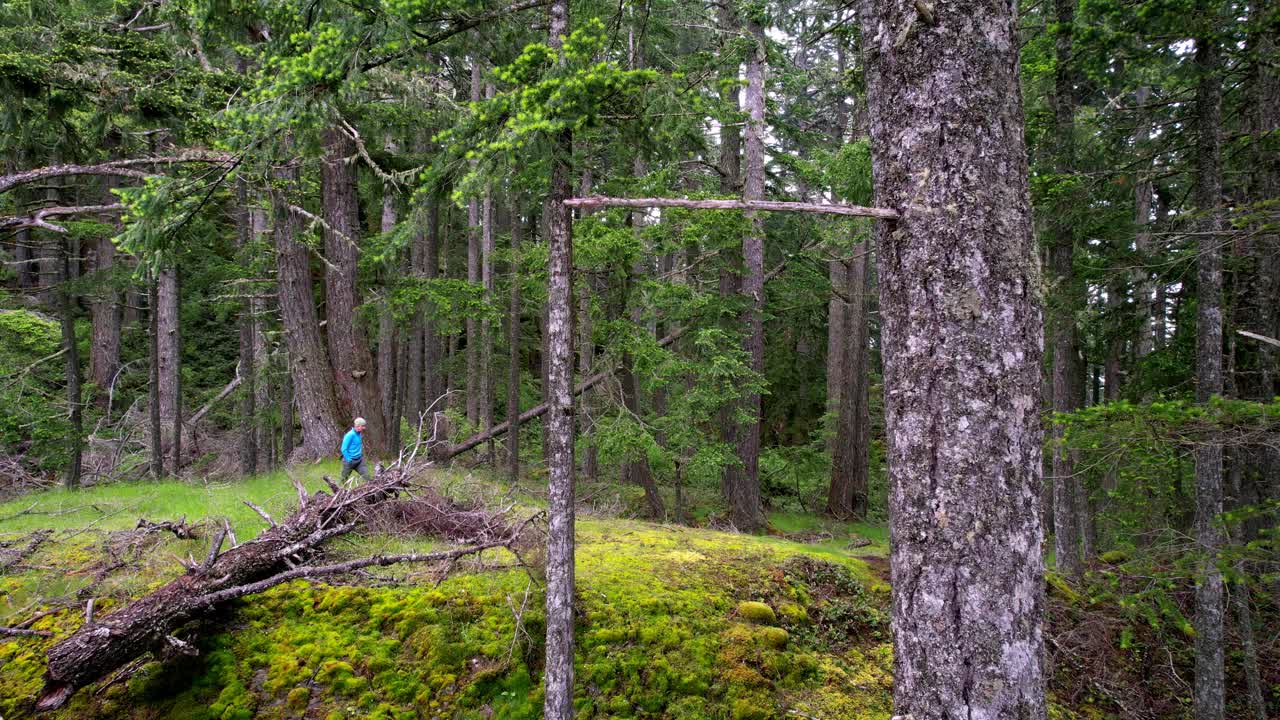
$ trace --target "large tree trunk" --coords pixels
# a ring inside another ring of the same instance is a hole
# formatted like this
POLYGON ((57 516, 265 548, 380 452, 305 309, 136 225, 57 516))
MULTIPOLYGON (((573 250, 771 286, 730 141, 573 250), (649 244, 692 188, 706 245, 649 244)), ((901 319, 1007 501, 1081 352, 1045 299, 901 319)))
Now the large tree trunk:
POLYGON ((879 223, 877 253, 890 485, 895 714, 921 720, 968 718, 1044 720, 1046 711, 1043 639, 1043 569, 1041 545, 1040 279, 1032 230, 1018 65, 1019 40, 1014 5, 963 0, 934 6, 926 18, 909 0, 865 0, 859 9, 866 59, 876 205, 902 211, 900 221, 879 223))
POLYGON ((843 389, 838 409, 837 442, 826 512, 838 517, 865 518, 868 506, 869 436, 867 329, 865 300, 867 269, 867 248, 865 243, 858 243, 845 273, 846 284, 841 290, 848 297, 843 319, 845 323, 843 334, 845 340, 839 372, 843 389))
MULTIPOLYGON (((763 28, 753 19, 747 23, 753 42, 746 66, 747 83, 745 101, 748 117, 744 142, 745 172, 742 197, 745 201, 762 200, 764 196, 764 149, 765 115, 764 80, 765 70, 765 38, 763 28)), ((745 409, 751 420, 740 428, 737 449, 742 471, 732 497, 730 516, 735 526, 742 531, 755 531, 764 527, 765 523, 760 495, 759 464, 762 423, 761 394, 753 391, 744 400, 745 409)), ((764 339, 763 320, 765 304, 764 277, 764 215, 749 210, 745 214, 750 227, 743 239, 742 249, 744 266, 741 292, 746 302, 744 349, 750 357, 751 370, 762 376, 764 368, 764 339)))
MULTIPOLYGON (((90 350, 90 378, 96 387, 96 405, 109 414, 110 391, 120 366, 120 352, 123 311, 113 275, 115 263, 115 246, 111 236, 104 234, 95 241, 95 269, 99 278, 97 296, 91 307, 92 328, 90 350)), ((109 180, 108 190, 116 184, 109 180)))
MULTIPOLYGON (((1222 251, 1218 234, 1223 224, 1219 210, 1222 191, 1220 134, 1222 89, 1220 49, 1212 38, 1196 38, 1195 63, 1199 76, 1196 92, 1195 198, 1197 209, 1205 214, 1197 240, 1197 402, 1205 403, 1223 391, 1222 360, 1222 251)), ((1198 548, 1203 555, 1196 587, 1194 713, 1196 720, 1221 720, 1224 716, 1224 584, 1216 563, 1217 554, 1224 542, 1217 520, 1223 509, 1222 476, 1222 445, 1212 441, 1197 444, 1194 451, 1196 484, 1195 529, 1198 548)))
MULTIPOLYGON (((334 391, 333 375, 320 331, 312 281, 309 249, 297 240, 299 222, 283 197, 278 197, 273 233, 278 272, 278 295, 285 342, 288 352, 287 395, 291 395, 302 429, 302 445, 288 450, 283 457, 288 462, 329 457, 338 453, 342 421, 339 416, 334 391)), ((296 167, 278 170, 278 178, 291 188, 298 180, 296 167)), ((289 417, 284 424, 285 446, 292 445, 293 417, 289 417)))
POLYGON ((325 231, 326 257, 329 263, 326 274, 326 305, 328 350, 337 386, 339 411, 345 418, 363 416, 368 423, 364 441, 367 454, 384 457, 388 451, 388 437, 382 398, 378 385, 376 371, 365 334, 356 318, 358 305, 357 284, 359 209, 355 169, 351 162, 356 153, 354 143, 342 130, 331 128, 325 132, 325 156, 321 175, 323 214, 330 228, 325 231))
MULTIPOLYGON (((1068 413, 1079 409, 1081 390, 1078 379, 1081 371, 1074 311, 1083 306, 1082 287, 1074 277, 1075 219, 1071 193, 1065 191, 1051 221, 1051 269, 1054 291, 1052 326, 1054 405, 1055 412, 1068 413)), ((1075 74, 1072 55, 1074 17, 1077 0, 1055 0, 1056 40, 1056 71, 1054 96, 1057 142, 1055 149, 1055 171, 1064 178, 1074 173, 1074 116, 1076 107, 1075 74)), ((1079 482, 1075 475, 1072 452, 1063 445, 1055 442, 1053 459, 1055 556, 1058 570, 1067 577, 1078 579, 1082 571, 1080 536, 1079 482)), ((1055 440, 1062 440, 1063 427, 1054 425, 1055 440)))
MULTIPOLYGON (((571 196, 570 165, 573 149, 571 130, 559 131, 552 150, 548 200, 546 205, 549 248, 548 285, 548 392, 551 408, 548 420, 548 445, 545 452, 549 478, 549 523, 546 580, 546 648, 544 717, 548 720, 570 720, 574 715, 573 692, 574 686, 575 490, 573 373, 572 285, 573 256, 571 212, 562 202, 571 196)), ((563 41, 568 34, 569 14, 568 0, 552 0, 549 9, 549 45, 563 57, 563 41)))
MULTIPOLYGON (((380 389, 385 429, 387 434, 387 450, 389 457, 399 453, 400 417, 397 405, 401 378, 397 371, 400 364, 399 339, 401 334, 398 330, 390 303, 385 295, 390 292, 391 278, 387 277, 384 289, 384 297, 379 315, 378 364, 378 385, 380 389)), ((383 234, 389 234, 395 227, 398 221, 395 189, 388 182, 383 189, 383 199, 380 229, 383 234)), ((396 149, 395 144, 389 137, 386 144, 387 152, 394 153, 396 149)))

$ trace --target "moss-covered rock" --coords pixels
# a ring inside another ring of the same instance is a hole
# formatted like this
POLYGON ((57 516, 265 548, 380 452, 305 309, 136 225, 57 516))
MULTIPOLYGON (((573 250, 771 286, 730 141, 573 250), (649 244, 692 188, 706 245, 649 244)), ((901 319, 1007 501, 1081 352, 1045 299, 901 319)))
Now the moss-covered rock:
POLYGON ((756 624, 765 625, 775 625, 777 622, 777 617, 774 610, 766 603, 755 601, 745 601, 739 603, 737 607, 737 614, 744 619, 756 624))
POLYGON ((790 636, 786 630, 781 628, 768 626, 760 628, 757 632, 757 636, 765 646, 775 649, 783 649, 787 644, 790 636))

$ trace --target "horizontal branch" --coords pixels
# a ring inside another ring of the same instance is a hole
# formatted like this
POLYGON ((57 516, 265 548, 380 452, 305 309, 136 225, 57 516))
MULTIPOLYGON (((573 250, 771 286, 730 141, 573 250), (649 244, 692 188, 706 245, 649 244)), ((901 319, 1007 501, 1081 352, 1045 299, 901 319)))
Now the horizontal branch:
POLYGON ((155 166, 182 163, 227 163, 235 159, 231 155, 220 153, 210 153, 197 151, 173 156, 117 160, 91 165, 67 164, 49 166, 0 176, 0 194, 19 186, 47 178, 83 175, 97 175, 127 177, 138 179, 144 179, 157 173, 149 169, 136 169, 155 166))
POLYGON ((600 196, 567 199, 563 203, 569 207, 586 209, 602 207, 662 208, 667 207, 713 210, 733 210, 812 213, 870 217, 888 220, 897 220, 900 214, 893 209, 867 207, 854 205, 822 204, 759 200, 755 201, 710 199, 698 200, 683 198, 621 198, 600 196))
POLYGON ((0 230, 19 230, 25 228, 39 228, 66 235, 67 230, 64 226, 48 221, 47 218, 61 216, 95 214, 119 212, 124 209, 123 204, 116 203, 105 205, 75 206, 61 206, 44 208, 25 216, 0 217, 0 230))

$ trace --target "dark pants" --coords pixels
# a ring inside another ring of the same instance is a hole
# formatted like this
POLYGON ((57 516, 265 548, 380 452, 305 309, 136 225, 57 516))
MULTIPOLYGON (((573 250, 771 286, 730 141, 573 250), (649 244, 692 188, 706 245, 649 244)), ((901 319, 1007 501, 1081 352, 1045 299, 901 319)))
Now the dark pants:
POLYGON ((339 478, 339 482, 345 482, 353 471, 357 473, 367 482, 372 480, 366 463, 362 457, 352 461, 343 461, 342 466, 342 470, 339 478))

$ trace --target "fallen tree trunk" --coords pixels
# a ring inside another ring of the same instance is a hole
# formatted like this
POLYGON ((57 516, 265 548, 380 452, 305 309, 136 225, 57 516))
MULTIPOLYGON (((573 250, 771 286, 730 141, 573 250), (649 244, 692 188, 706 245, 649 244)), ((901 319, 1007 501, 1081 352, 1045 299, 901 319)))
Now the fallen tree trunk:
POLYGON ((456 561, 458 557, 492 547, 508 546, 517 540, 518 533, 492 542, 440 553, 377 557, 324 566, 308 566, 320 545, 327 539, 354 530, 368 506, 396 496, 410 487, 406 474, 394 469, 366 485, 348 489, 330 483, 332 494, 321 491, 310 495, 297 483, 300 508, 280 523, 252 505, 272 527, 250 542, 220 551, 229 530, 225 526, 213 539, 209 553, 203 561, 188 560, 186 573, 155 591, 100 619, 90 619, 74 634, 50 648, 44 686, 36 702, 36 711, 49 711, 63 706, 79 690, 148 653, 191 653, 195 649, 174 635, 182 626, 224 603, 293 579, 325 576, 365 567, 402 562, 456 561))

